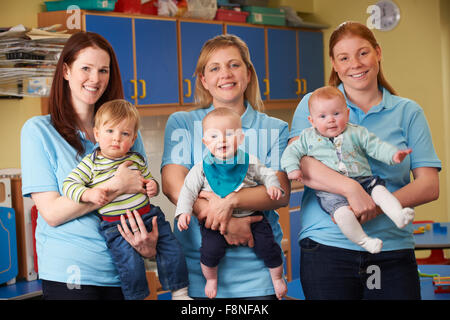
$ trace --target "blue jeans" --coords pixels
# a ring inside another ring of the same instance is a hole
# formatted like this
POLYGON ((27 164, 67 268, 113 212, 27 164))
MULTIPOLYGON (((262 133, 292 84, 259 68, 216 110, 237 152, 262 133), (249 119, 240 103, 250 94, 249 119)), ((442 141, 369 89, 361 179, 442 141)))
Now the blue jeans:
POLYGON ((421 300, 420 283, 414 250, 410 249, 381 252, 375 255, 364 251, 357 251, 322 245, 308 238, 300 240, 301 255, 300 260, 300 279, 306 299, 317 300, 359 300, 364 299, 373 300, 402 299, 421 300))
MULTIPOLYGON (((123 294, 126 300, 139 300, 143 299, 149 295, 149 290, 146 275, 144 260, 136 250, 122 237, 117 228, 121 220, 113 222, 102 221, 100 227, 100 232, 105 238, 120 277, 123 294)), ((176 290, 188 286, 188 274, 186 262, 181 247, 172 232, 170 224, 166 221, 163 213, 158 206, 151 206, 150 212, 141 216, 149 233, 152 229, 152 218, 156 215, 159 235, 156 248, 157 252, 156 258, 158 273, 158 277, 164 290, 176 290)))
MULTIPOLYGON (((333 216, 337 209, 341 207, 349 205, 347 198, 344 197, 338 194, 335 194, 324 191, 319 190, 315 190, 315 193, 318 199, 319 204, 324 211, 330 215, 333 216)), ((378 176, 368 176, 364 177, 358 177, 352 178, 357 181, 370 196, 375 186, 380 185, 385 187, 385 181, 378 176)))

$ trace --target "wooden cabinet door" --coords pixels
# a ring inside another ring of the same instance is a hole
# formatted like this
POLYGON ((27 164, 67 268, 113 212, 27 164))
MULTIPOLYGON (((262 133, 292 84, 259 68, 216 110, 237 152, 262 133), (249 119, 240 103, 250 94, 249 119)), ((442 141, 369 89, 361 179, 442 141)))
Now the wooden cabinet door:
POLYGON ((136 103, 136 99, 132 98, 135 94, 135 89, 133 83, 130 81, 135 79, 134 74, 133 48, 132 25, 132 18, 101 16, 87 14, 85 17, 86 23, 86 31, 96 32, 104 37, 110 43, 114 50, 118 61, 123 85, 125 99, 134 104, 136 103))
POLYGON ((201 49, 204 43, 211 38, 215 36, 223 33, 223 28, 221 24, 194 22, 180 21, 180 33, 182 70, 182 100, 184 104, 193 102, 194 100, 195 81, 194 72, 201 49))
POLYGON ((324 85, 324 60, 323 37, 322 32, 306 31, 301 30, 297 31, 299 50, 299 78, 301 82, 301 94, 303 95, 316 89, 324 85))
POLYGON ((167 104, 179 104, 179 92, 177 46, 177 38, 176 21, 163 20, 139 19, 135 18, 135 41, 136 55, 137 105, 167 104))
POLYGON ((284 29, 267 28, 267 37, 269 72, 269 84, 270 88, 269 97, 270 100, 277 100, 298 99, 298 88, 296 79, 298 78, 297 71, 297 57, 296 34, 296 30, 284 29))
POLYGON ((264 27, 243 26, 233 25, 227 25, 227 33, 236 35, 240 37, 247 45, 249 49, 250 53, 250 57, 256 71, 260 88, 261 96, 263 100, 266 100, 267 96, 268 89, 267 84, 266 66, 265 39, 265 32, 264 27))

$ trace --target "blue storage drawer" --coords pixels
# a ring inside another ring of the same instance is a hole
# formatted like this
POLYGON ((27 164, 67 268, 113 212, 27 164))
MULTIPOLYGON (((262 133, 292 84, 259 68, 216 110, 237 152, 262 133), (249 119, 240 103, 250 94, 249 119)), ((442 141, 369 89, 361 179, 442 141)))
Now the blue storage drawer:
POLYGON ((14 209, 4 207, 0 207, 0 284, 6 282, 15 278, 18 273, 17 250, 16 232, 15 215, 14 209))

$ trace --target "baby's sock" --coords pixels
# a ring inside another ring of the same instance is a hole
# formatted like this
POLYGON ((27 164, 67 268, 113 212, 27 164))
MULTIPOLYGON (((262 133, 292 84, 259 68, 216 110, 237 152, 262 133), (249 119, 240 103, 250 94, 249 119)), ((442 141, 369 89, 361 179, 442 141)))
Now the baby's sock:
POLYGON ((391 193, 383 186, 377 185, 372 191, 371 195, 374 201, 383 211, 395 224, 399 228, 403 228, 407 225, 414 220, 414 210, 410 208, 403 208, 397 198, 391 193))
POLYGON ((336 223, 339 227, 344 235, 350 240, 355 243, 359 245, 371 253, 377 253, 381 251, 382 247, 382 241, 377 238, 372 238, 367 235, 364 231, 361 225, 354 214, 349 207, 345 206, 336 210, 333 216, 336 223))
POLYGON ((188 287, 185 287, 180 289, 172 291, 172 300, 193 300, 193 299, 189 297, 188 292, 188 287))

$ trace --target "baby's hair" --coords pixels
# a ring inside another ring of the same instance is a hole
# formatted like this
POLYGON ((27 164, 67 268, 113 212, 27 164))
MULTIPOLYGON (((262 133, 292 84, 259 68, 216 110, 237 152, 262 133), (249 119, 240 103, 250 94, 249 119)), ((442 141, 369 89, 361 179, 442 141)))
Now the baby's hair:
POLYGON ((110 122, 114 125, 119 123, 124 120, 128 120, 129 122, 134 123, 134 134, 136 135, 138 131, 140 123, 140 119, 139 114, 136 107, 131 103, 123 99, 115 99, 117 100, 112 100, 105 103, 100 107, 96 113, 95 118, 95 122, 94 126, 98 129, 101 125, 105 125, 106 123, 110 122))
POLYGON ((207 121, 212 118, 219 117, 229 117, 234 118, 238 121, 241 127, 241 118, 239 114, 231 109, 222 107, 223 108, 216 108, 211 111, 204 117, 202 121, 202 125, 204 126, 207 121))
POLYGON ((309 109, 311 112, 311 109, 316 100, 323 99, 328 100, 336 98, 340 99, 346 106, 346 100, 344 95, 338 88, 331 86, 325 86, 319 88, 314 91, 313 92, 310 97, 308 103, 309 109))

